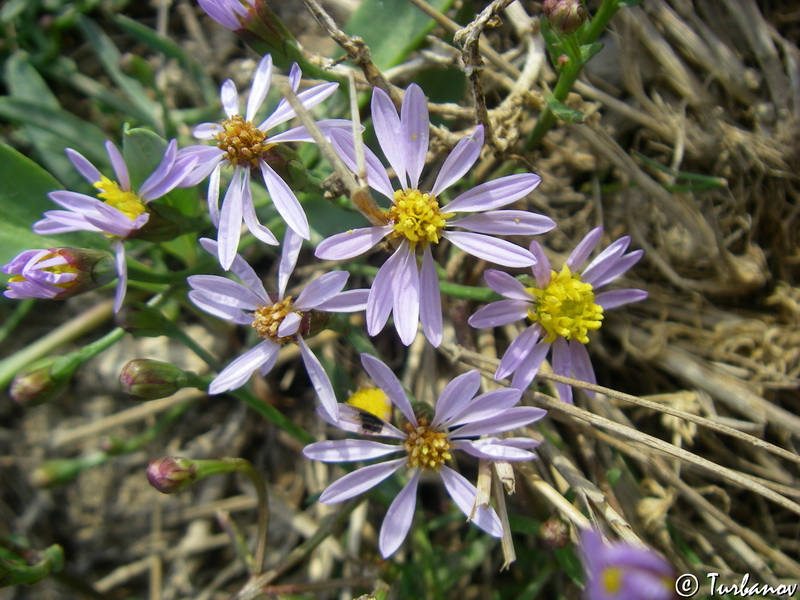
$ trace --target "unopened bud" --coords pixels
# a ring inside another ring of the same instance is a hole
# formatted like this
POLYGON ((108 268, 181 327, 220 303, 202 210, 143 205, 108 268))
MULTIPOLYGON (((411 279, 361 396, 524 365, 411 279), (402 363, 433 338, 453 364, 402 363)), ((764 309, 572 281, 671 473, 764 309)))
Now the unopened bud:
POLYGON ((254 10, 254 0, 197 0, 201 7, 209 16, 220 24, 234 32, 244 29, 247 21, 253 18, 254 10))
POLYGON ((580 0, 543 0, 542 9, 544 14, 552 28, 563 34, 571 34, 577 31, 582 25, 586 19, 586 12, 580 0))
POLYGON ((113 280, 116 276, 116 269, 113 257, 108 252, 69 247, 26 250, 18 255, 9 263, 3 266, 2 271, 13 276, 8 281, 9 288, 3 293, 7 297, 16 299, 39 298, 60 300, 95 289, 113 280))
POLYGON ((181 491, 189 486, 198 479, 194 460, 178 457, 164 457, 150 461, 147 470, 147 477, 150 484, 160 492, 166 494, 173 494, 181 491))
POLYGON ((122 390, 126 393, 144 400, 151 400, 168 397, 174 394, 179 390, 190 385, 188 374, 174 365, 164 362, 151 359, 135 359, 127 363, 120 372, 119 380, 122 390))
POLYGON ((300 192, 308 190, 310 185, 308 170, 296 151, 284 144, 278 144, 269 149, 262 157, 272 169, 276 171, 294 192, 300 192))
POLYGON ((550 518, 542 524, 539 534, 544 544, 552 549, 561 549, 566 547, 570 543, 569 530, 566 524, 559 518, 555 516, 550 518))
POLYGON ((52 400, 62 392, 81 363, 82 362, 73 355, 45 357, 27 366, 14 377, 10 387, 10 396, 17 402, 26 406, 36 406, 52 400))

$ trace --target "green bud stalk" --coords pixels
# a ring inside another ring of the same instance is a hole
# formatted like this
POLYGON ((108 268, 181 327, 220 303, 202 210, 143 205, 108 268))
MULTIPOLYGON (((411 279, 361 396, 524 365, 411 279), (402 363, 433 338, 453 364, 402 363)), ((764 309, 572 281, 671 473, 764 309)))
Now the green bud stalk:
POLYGON ((196 375, 192 373, 186 372, 172 364, 152 359, 134 359, 126 364, 121 371, 119 378, 121 388, 125 393, 143 400, 152 400, 171 396, 181 389, 200 383, 196 375))

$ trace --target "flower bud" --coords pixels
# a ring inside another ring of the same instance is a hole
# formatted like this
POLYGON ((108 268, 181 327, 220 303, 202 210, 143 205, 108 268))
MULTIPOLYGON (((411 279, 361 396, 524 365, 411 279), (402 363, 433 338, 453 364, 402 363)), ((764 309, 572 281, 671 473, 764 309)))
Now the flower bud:
POLYGON ((27 366, 14 377, 10 387, 10 396, 17 402, 26 406, 36 406, 54 399, 65 389, 69 381, 82 362, 73 355, 45 357, 27 366))
POLYGON ((178 457, 164 457, 150 461, 147 470, 147 477, 150 484, 160 492, 166 494, 173 494, 181 491, 189 486, 198 479, 194 460, 178 457))
POLYGON ((544 522, 540 529, 539 534, 546 546, 553 549, 561 549, 566 547, 570 543, 569 528, 559 517, 553 516, 544 522))
POLYGON ((586 19, 586 12, 580 0, 543 0, 542 9, 544 14, 552 28, 563 34, 571 34, 577 31, 582 25, 586 19))
POLYGON ((288 184, 290 188, 296 192, 300 192, 308 190, 310 186, 308 170, 296 151, 283 144, 278 144, 269 149, 263 156, 263 158, 271 168, 277 172, 284 181, 288 184))
POLYGON ((169 363, 150 359, 136 359, 127 363, 120 372, 119 378, 121 389, 126 393, 144 400, 152 400, 171 396, 179 390, 190 385, 188 374, 179 368, 169 363))
POLYGON ((22 252, 2 268, 3 272, 12 275, 8 282, 9 289, 4 292, 4 296, 15 299, 39 298, 60 300, 95 289, 113 280, 116 276, 116 269, 113 257, 108 252, 68 247, 46 249, 33 249, 22 252))

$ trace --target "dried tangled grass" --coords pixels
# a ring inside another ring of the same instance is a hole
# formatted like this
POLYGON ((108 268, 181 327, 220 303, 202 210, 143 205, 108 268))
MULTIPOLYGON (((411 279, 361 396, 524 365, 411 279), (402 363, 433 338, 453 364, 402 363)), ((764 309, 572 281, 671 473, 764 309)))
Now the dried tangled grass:
MULTIPOLYGON (((579 399, 575 407, 553 400, 555 375, 543 374, 544 393, 528 391, 524 401, 550 410, 551 420, 528 434, 542 441, 541 460, 517 470, 515 503, 538 520, 554 519, 576 527, 595 521, 625 540, 658 548, 682 572, 717 571, 736 580, 743 573, 770 585, 800 579, 800 501, 797 442, 800 437, 800 181, 799 173, 800 53, 796 44, 800 15, 776 3, 748 0, 650 0, 619 12, 604 40, 606 48, 589 67, 567 102, 588 115, 584 124, 558 125, 533 154, 521 149, 543 103, 543 91, 555 81, 537 27, 538 3, 495 1, 466 29, 433 11, 438 23, 425 48, 384 74, 377 71, 357 44, 349 49, 364 87, 382 78, 403 88, 407 76, 425 67, 470 65, 472 88, 463 103, 430 105, 431 113, 449 118, 454 128, 435 128, 431 149, 439 155, 478 119, 488 123, 490 146, 476 172, 481 178, 509 159, 533 167, 544 179, 529 208, 551 215, 560 226, 543 241, 554 256, 562 255, 592 226, 604 224, 611 239, 629 233, 646 258, 622 285, 649 290, 649 301, 611 315, 590 348, 601 384, 595 400, 579 399), (456 32, 456 46, 441 41, 456 32)), ((298 443, 267 424, 254 421, 234 402, 190 393, 132 408, 92 386, 93 374, 80 384, 91 400, 15 417, 19 430, 3 434, 14 444, 7 477, 16 496, 3 502, 4 520, 25 518, 33 535, 49 531, 73 541, 68 553, 85 561, 76 566, 106 599, 144 593, 143 576, 147 574, 152 598, 228 599, 245 570, 229 552, 230 537, 213 526, 213 515, 253 511, 254 498, 216 480, 176 499, 155 502, 140 472, 149 455, 143 451, 85 473, 70 487, 51 492, 32 490, 22 474, 44 457, 96 448, 98 436, 143 423, 171 408, 189 402, 189 415, 170 430, 171 440, 151 444, 152 456, 181 452, 196 458, 247 455, 272 476, 272 528, 268 563, 281 565, 261 582, 319 582, 315 590, 370 588, 377 570, 374 565, 347 563, 343 581, 328 579, 334 565, 375 537, 365 505, 328 508, 303 502, 331 479, 327 467, 300 462, 298 443), (329 532, 350 532, 347 546, 329 532), (27 506, 20 516, 8 506, 27 506)), ((495 332, 470 330, 465 320, 475 307, 458 299, 444 304, 453 324, 439 353, 420 342, 403 359, 389 337, 377 340, 410 390, 421 398, 433 396, 453 373, 479 367, 490 381, 498 358, 518 330, 511 326, 495 332)), ((294 378, 296 360, 282 354, 282 379, 259 383, 260 396, 319 432, 321 427, 292 405, 307 393, 294 378)), ((220 47, 208 56, 228 56, 231 41, 183 2, 176 7, 192 47, 200 38, 220 47)), ((446 267, 454 280, 479 285, 483 265, 456 255, 446 267)), ((314 339, 322 355, 346 365, 357 363, 330 334, 314 339)), ((460 582, 447 597, 486 598, 493 576, 485 574, 486 583, 460 582)), ((309 27, 303 39, 325 44, 323 29, 294 11, 286 19, 309 27)), ((324 3, 341 20, 358 2, 324 3)), ((60 598, 58 590, 39 586, 36 598, 60 598)), ((2 598, 33 598, 29 591, 0 592, 2 598)))

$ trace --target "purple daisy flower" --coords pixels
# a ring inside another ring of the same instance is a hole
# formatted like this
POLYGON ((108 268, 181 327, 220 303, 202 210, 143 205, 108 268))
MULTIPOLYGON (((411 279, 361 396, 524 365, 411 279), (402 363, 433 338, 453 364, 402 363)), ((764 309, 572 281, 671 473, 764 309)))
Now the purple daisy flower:
MULTIPOLYGON (((341 291, 349 277, 349 273, 342 271, 329 272, 312 281, 295 299, 284 295, 288 280, 295 265, 303 240, 288 228, 279 265, 277 296, 268 294, 254 270, 240 255, 236 254, 230 269, 243 283, 238 283, 227 278, 213 275, 196 275, 186 279, 192 289, 188 295, 194 304, 211 315, 242 325, 250 325, 263 340, 231 363, 211 382, 208 392, 212 395, 235 389, 245 384, 255 370, 265 376, 275 364, 281 346, 289 342, 297 344, 311 381, 325 411, 334 419, 338 416, 338 405, 330 382, 321 364, 302 338, 312 332, 314 311, 319 318, 319 312, 353 312, 365 309, 368 290, 341 291)), ((216 255, 218 248, 217 242, 204 238, 199 241, 205 250, 216 255)))
MULTIPOLYGON (((589 332, 600 328, 604 310, 645 299, 648 293, 638 289, 613 290, 594 295, 597 289, 615 280, 633 266, 642 256, 642 249, 626 253, 631 238, 626 236, 614 241, 583 269, 585 263, 602 236, 603 230, 599 227, 589 232, 571 253, 560 272, 553 271, 540 243, 532 242, 530 248, 537 261, 532 270, 536 280, 536 287, 527 287, 509 274, 494 270, 486 270, 484 277, 490 288, 508 299, 488 304, 470 317, 469 324, 477 328, 498 327, 527 317, 533 323, 510 344, 498 367, 494 378, 498 380, 513 374, 511 386, 523 390, 530 385, 549 350, 553 348, 553 371, 557 374, 596 384, 595 374, 586 347, 589 332)), ((572 403, 572 389, 569 385, 556 383, 562 401, 572 403)))
MULTIPOLYGON (((371 107, 374 126, 380 145, 399 181, 400 189, 394 190, 382 164, 371 150, 364 148, 368 186, 391 201, 384 225, 351 230, 326 239, 317 247, 316 256, 323 259, 346 260, 367 252, 386 237, 395 248, 394 253, 381 267, 372 286, 366 314, 369 334, 374 336, 382 330, 391 313, 402 342, 407 345, 413 342, 419 321, 427 338, 436 347, 442 342, 442 313, 438 279, 430 245, 446 239, 459 248, 479 258, 508 267, 525 267, 535 264, 535 258, 525 249, 493 235, 531 235, 543 233, 556 226, 548 217, 525 211, 496 209, 517 201, 537 187, 541 178, 534 174, 512 175, 479 185, 442 206, 440 195, 465 175, 478 159, 483 145, 483 128, 479 125, 473 134, 460 140, 443 164, 430 191, 424 192, 418 189, 428 147, 429 120, 426 99, 420 87, 413 83, 406 92, 399 116, 388 95, 378 88, 374 88, 371 107), (485 212, 455 219, 457 213, 485 212), (417 264, 417 249, 423 254, 421 268, 417 264)), ((357 173, 354 140, 346 132, 335 130, 330 133, 333 144, 349 168, 357 173)))
MULTIPOLYGON (((240 114, 237 88, 232 80, 225 81, 221 88, 221 102, 228 117, 220 123, 203 123, 194 129, 195 138, 217 140, 216 146, 197 145, 183 148, 180 153, 182 157, 196 157, 197 163, 194 173, 182 183, 186 187, 193 186, 209 176, 208 201, 211 220, 218 229, 219 259, 223 268, 230 269, 237 251, 242 221, 256 238, 268 244, 277 245, 278 241, 269 229, 258 221, 250 187, 251 170, 259 170, 275 207, 288 226, 304 239, 310 239, 308 220, 299 201, 289 186, 268 163, 265 157, 276 144, 287 142, 313 142, 313 138, 303 125, 272 136, 267 135, 269 130, 295 117, 295 112, 283 98, 271 115, 257 126, 253 121, 270 88, 273 67, 271 55, 266 54, 256 68, 244 118, 240 114), (221 170, 227 166, 233 166, 233 175, 225 195, 221 211, 219 205, 221 170)), ((305 109, 311 109, 334 93, 338 83, 324 83, 312 87, 297 94, 305 109)), ((324 135, 337 127, 351 127, 350 121, 332 119, 317 122, 324 135)), ((293 64, 289 76, 290 87, 296 92, 300 84, 301 72, 297 64, 293 64)))
POLYGON ((66 247, 60 248, 26 250, 18 255, 9 263, 2 267, 2 271, 13 276, 8 281, 9 289, 3 292, 6 297, 14 299, 36 298, 61 300, 94 289, 111 281, 116 276, 114 261, 110 254, 102 251, 66 247))
POLYGON ((480 528, 495 537, 502 537, 502 525, 492 507, 474 506, 477 490, 469 481, 444 463, 452 458, 451 451, 458 450, 479 458, 513 461, 531 460, 536 456, 528 450, 539 444, 530 438, 476 438, 483 435, 493 436, 537 421, 547 414, 545 410, 532 407, 515 407, 522 393, 517 389, 502 389, 475 396, 480 387, 480 374, 473 370, 455 378, 447 385, 438 398, 432 420, 417 417, 398 379, 385 364, 370 355, 361 354, 362 364, 372 379, 388 396, 407 421, 402 430, 373 414, 349 404, 339 405, 339 419, 329 421, 343 430, 369 437, 391 438, 397 443, 384 443, 372 440, 348 439, 312 443, 303 450, 306 458, 328 462, 348 462, 374 459, 397 453, 405 453, 404 457, 359 468, 334 482, 321 494, 320 501, 327 504, 339 503, 367 491, 403 467, 410 469, 409 480, 390 506, 380 531, 379 542, 381 554, 386 558, 398 549, 409 531, 415 508, 417 487, 423 471, 439 472, 448 493, 460 510, 480 528))
POLYGON ((248 16, 248 8, 254 7, 256 0, 198 0, 199 5, 208 15, 220 24, 232 31, 236 31, 242 29, 242 20, 246 20, 248 16))
POLYGON ((99 191, 96 198, 72 191, 55 191, 48 194, 49 198, 67 210, 46 211, 43 219, 33 224, 33 231, 43 235, 48 235, 78 231, 88 231, 102 233, 114 240, 118 280, 114 308, 117 312, 122 305, 127 285, 127 272, 122 241, 138 232, 146 225, 150 216, 146 204, 167 194, 181 182, 194 167, 195 160, 177 160, 177 142, 173 140, 168 144, 163 158, 158 166, 136 191, 132 187, 128 169, 120 152, 110 140, 105 144, 116 178, 115 182, 105 176, 80 153, 72 149, 65 149, 68 157, 80 174, 99 191))
POLYGON ((585 529, 581 535, 582 561, 587 573, 585 596, 586 600, 628 600, 634 598, 638 600, 672 600, 675 596, 675 574, 670 564, 662 557, 653 551, 634 547, 624 543, 605 544, 599 533, 591 529, 585 529))

